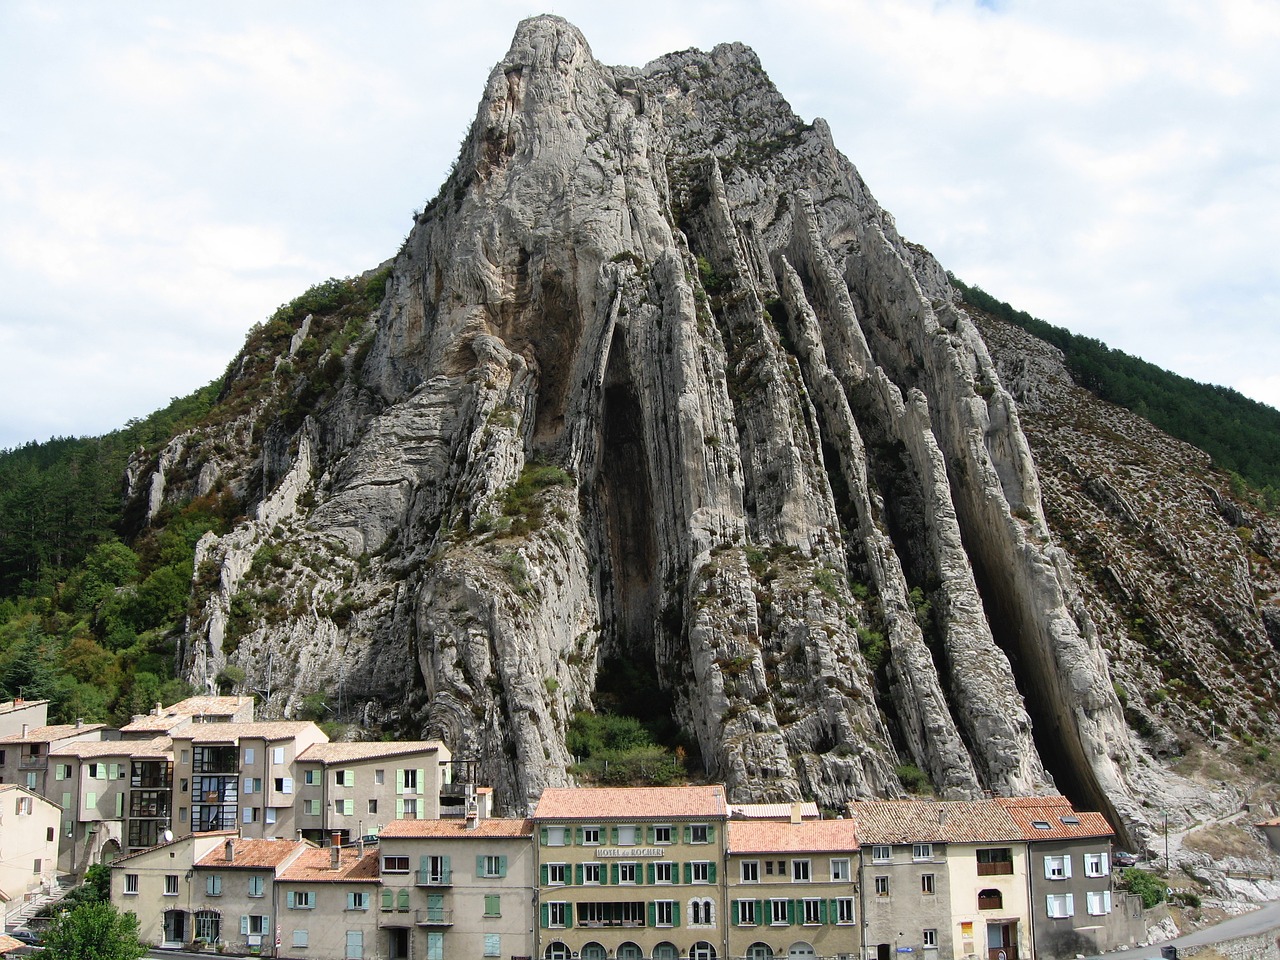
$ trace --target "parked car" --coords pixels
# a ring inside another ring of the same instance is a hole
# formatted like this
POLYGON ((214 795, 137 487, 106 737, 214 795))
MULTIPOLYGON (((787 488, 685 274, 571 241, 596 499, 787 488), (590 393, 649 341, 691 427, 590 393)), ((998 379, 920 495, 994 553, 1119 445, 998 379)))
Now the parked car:
POLYGON ((1118 866, 1127 867, 1136 865, 1139 861, 1139 857, 1135 854, 1124 851, 1116 851, 1113 857, 1113 862, 1118 866))
POLYGON ((43 943, 43 937, 39 934, 25 928, 19 928, 8 932, 9 936, 19 941, 28 946, 41 946, 43 943))

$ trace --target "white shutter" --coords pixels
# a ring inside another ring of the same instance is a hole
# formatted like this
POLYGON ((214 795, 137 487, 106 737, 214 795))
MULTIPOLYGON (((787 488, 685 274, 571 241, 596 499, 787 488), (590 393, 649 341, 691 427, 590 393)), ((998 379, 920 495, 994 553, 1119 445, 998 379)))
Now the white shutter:
POLYGON ((287 777, 283 779, 283 787, 282 792, 286 794, 291 794, 293 791, 293 779, 287 777))
POLYGON ((245 915, 241 915, 240 920, 240 931, 242 935, 247 935, 249 932, 249 916, 245 915))
POLYGON ((1062 857, 1064 877, 1068 878, 1072 878, 1071 857, 1069 854, 1062 857))

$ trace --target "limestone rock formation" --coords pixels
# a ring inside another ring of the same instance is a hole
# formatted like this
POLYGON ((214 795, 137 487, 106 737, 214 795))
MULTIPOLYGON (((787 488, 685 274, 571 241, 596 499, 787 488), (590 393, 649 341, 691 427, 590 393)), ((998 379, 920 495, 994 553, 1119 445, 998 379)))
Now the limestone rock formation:
MULTIPOLYGON (((218 436, 184 437, 132 480, 152 516, 162 500, 226 488, 251 505, 244 523, 201 544, 182 666, 194 681, 257 689, 267 715, 294 715, 311 692, 327 690, 345 717, 446 740, 456 755, 476 758, 505 810, 523 810, 544 786, 567 783, 566 725, 619 670, 644 679, 736 800, 898 796, 900 764, 916 764, 946 798, 1060 789, 1141 833, 1139 755, 1113 684, 1099 627, 1112 609, 1079 591, 1071 560, 1052 535, 1020 411, 938 262, 899 236, 821 120, 802 123, 741 44, 667 55, 640 69, 602 66, 573 26, 547 15, 523 22, 490 79, 454 172, 374 283, 386 285, 380 305, 336 334, 320 317, 254 335, 227 383, 227 403, 240 398, 218 436)), ((1098 480, 1094 501, 1122 514, 1124 498, 1098 480)))

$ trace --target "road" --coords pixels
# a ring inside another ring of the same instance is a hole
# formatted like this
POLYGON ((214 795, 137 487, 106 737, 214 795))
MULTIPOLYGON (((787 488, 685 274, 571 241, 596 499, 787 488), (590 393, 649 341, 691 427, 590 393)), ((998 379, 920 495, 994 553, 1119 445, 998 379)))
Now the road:
POLYGON ((1161 948, 1174 945, 1181 952, 1183 948, 1205 946, 1242 937, 1267 933, 1280 928, 1280 901, 1271 901, 1254 911, 1221 922, 1215 925, 1192 932, 1166 942, 1105 955, 1101 958, 1090 958, 1090 960, 1113 960, 1122 956, 1128 960, 1144 960, 1161 957, 1161 948))

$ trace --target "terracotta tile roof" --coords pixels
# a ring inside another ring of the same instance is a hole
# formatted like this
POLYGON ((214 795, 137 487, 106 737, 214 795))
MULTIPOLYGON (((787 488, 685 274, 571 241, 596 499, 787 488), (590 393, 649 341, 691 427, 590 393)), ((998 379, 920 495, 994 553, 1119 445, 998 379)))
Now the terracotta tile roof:
POLYGON ((336 870, 332 865, 332 848, 312 848, 304 851, 277 875, 277 882, 358 882, 362 883, 377 882, 379 878, 379 854, 376 846, 363 852, 356 846, 339 847, 339 865, 336 870))
POLYGON ((475 821, 475 826, 469 830, 460 818, 447 819, 393 820, 379 830, 379 839, 418 838, 457 839, 510 837, 515 839, 532 836, 532 822, 527 818, 483 818, 475 821))
POLYGON ((225 850, 225 844, 220 844, 198 861, 195 866, 202 868, 235 869, 272 869, 282 864, 294 854, 310 849, 315 849, 315 845, 307 841, 237 838, 232 839, 233 847, 233 859, 227 860, 225 850))
POLYGON ((236 837, 236 830, 225 830, 204 832, 179 836, 170 841, 159 843, 147 848, 120 856, 110 862, 113 867, 132 859, 145 855, 153 851, 166 847, 193 841, 199 837, 236 837))
POLYGON ((6 934, 0 934, 0 953, 8 953, 26 946, 23 942, 6 934))
POLYGON ((415 753, 438 752, 444 749, 444 744, 438 740, 428 741, 401 741, 329 742, 313 744, 300 753, 296 759, 301 762, 342 763, 374 758, 397 756, 415 753))
POLYGON ((1025 840, 1068 839, 1109 837, 1114 835, 1114 831, 1103 814, 1094 812, 1076 812, 1069 801, 1059 796, 1047 797, 997 798, 995 802, 1005 809, 1019 827, 1025 840), (1035 826, 1048 823, 1048 828, 1035 826))
POLYGON ((975 843, 1019 840, 1023 832, 1005 809, 992 800, 968 801, 860 801, 850 803, 848 807, 851 818, 856 824, 862 845, 926 842, 939 843, 975 843))
POLYGON ((1280 817, 1276 817, 1256 824, 1254 825, 1260 828, 1280 826, 1280 817))
POLYGON ((858 851, 859 847, 857 827, 854 821, 846 819, 791 822, 772 820, 730 820, 727 826, 729 852, 733 854, 766 853, 858 851))
POLYGON ((650 787, 545 788, 532 817, 536 820, 581 820, 594 821, 620 819, 647 821, 680 818, 724 818, 728 813, 723 785, 704 786, 650 787))
POLYGON ((50 750, 50 756, 72 756, 82 759, 113 756, 126 757, 156 757, 172 755, 172 740, 166 736, 144 740, 79 741, 62 744, 50 750))
POLYGON ((755 819, 790 820, 798 806, 801 819, 820 820, 821 816, 817 803, 810 801, 794 803, 778 803, 728 804, 729 816, 733 819, 755 819))
POLYGON ((192 719, 190 715, 162 715, 148 714, 137 718, 120 728, 122 733, 168 732, 192 724, 192 719))
POLYGON ((195 718, 230 718, 251 702, 253 698, 232 696, 215 696, 205 695, 191 697, 146 715, 137 717, 120 729, 124 732, 144 732, 152 730, 170 730, 191 722, 195 718))
POLYGON ((200 723, 185 727, 173 738, 198 742, 218 743, 249 739, 280 740, 291 739, 305 732, 312 731, 325 741, 327 737, 312 721, 256 721, 240 723, 200 723))
POLYGON ((7 736, 0 738, 0 742, 7 743, 14 743, 51 742, 106 729, 108 725, 100 723, 91 724, 63 724, 42 726, 31 729, 25 736, 20 733, 7 736))

